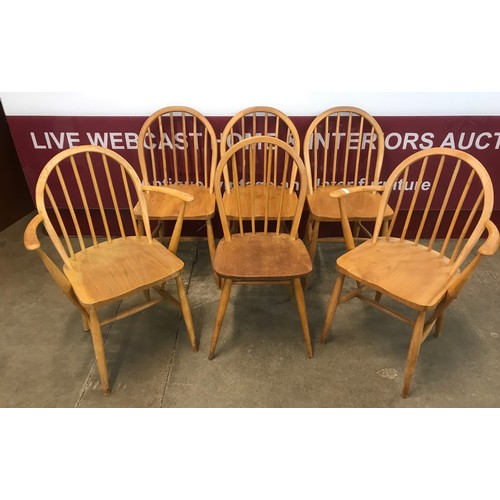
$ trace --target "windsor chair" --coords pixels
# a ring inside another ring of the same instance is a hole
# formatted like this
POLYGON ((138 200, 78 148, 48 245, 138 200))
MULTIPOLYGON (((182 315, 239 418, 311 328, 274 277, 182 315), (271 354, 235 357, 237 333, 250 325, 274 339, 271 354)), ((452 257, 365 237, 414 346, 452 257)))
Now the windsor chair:
MULTIPOLYGON (((276 108, 264 106, 254 106, 242 110, 231 118, 225 127, 221 136, 220 149, 221 156, 226 152, 227 148, 246 138, 256 136, 269 136, 277 138, 292 146, 300 156, 300 138, 295 126, 289 117, 276 108)), ((277 218, 277 213, 280 209, 280 220, 284 223, 293 219, 296 211, 298 201, 296 191, 297 170, 295 166, 288 178, 288 190, 283 192, 279 184, 284 165, 278 161, 268 165, 265 161, 258 165, 254 174, 256 178, 252 186, 255 209, 263 213, 263 200, 267 196, 269 201, 268 208, 270 218, 277 218)), ((240 150, 236 159, 233 155, 232 161, 239 161, 238 167, 240 172, 238 198, 234 186, 227 181, 228 175, 227 168, 223 173, 226 180, 226 191, 223 199, 227 218, 232 221, 237 221, 240 215, 246 219, 250 218, 250 208, 252 204, 250 197, 249 161, 250 149, 240 150)), ((233 229, 237 224, 232 224, 233 229)))
POLYGON ((141 186, 139 178, 130 164, 115 152, 98 146, 78 146, 61 152, 52 158, 41 171, 36 187, 36 205, 38 212, 25 229, 24 244, 27 249, 38 253, 50 274, 62 291, 82 315, 84 329, 91 333, 102 389, 107 396, 110 390, 101 326, 126 317, 167 300, 179 306, 182 312, 193 351, 198 351, 191 314, 181 274, 184 264, 175 254, 182 228, 184 206, 192 200, 192 195, 169 188, 156 186, 141 186), (144 193, 157 192, 178 200, 180 208, 168 249, 152 237, 144 193), (104 305, 124 298, 135 293, 144 294, 144 302, 104 319, 99 319, 98 310, 104 305), (36 231, 41 223, 62 260, 62 270, 43 250, 36 231), (175 280, 179 298, 175 299, 165 289, 166 280, 175 280), (134 210, 135 202, 140 206, 143 226, 142 236, 134 210))
MULTIPOLYGON (((336 241, 336 238, 319 237, 320 223, 342 222, 338 203, 331 203, 330 193, 349 185, 379 185, 380 175, 384 153, 384 134, 378 122, 364 110, 354 107, 335 107, 325 111, 316 117, 310 125, 305 135, 303 148, 305 165, 308 177, 308 190, 307 201, 309 212, 305 234, 305 241, 314 262, 318 241, 336 241)), ((380 194, 375 191, 360 191, 344 199, 344 208, 348 221, 353 227, 354 238, 360 238, 360 231, 365 239, 372 236, 366 222, 375 222, 380 202, 380 194)), ((392 215, 391 206, 386 206, 383 219, 383 231, 392 215)))
POLYGON ((274 137, 266 136, 253 136, 237 143, 224 153, 217 167, 215 178, 215 192, 224 235, 217 245, 214 263, 215 272, 222 278, 222 290, 208 359, 213 359, 214 354, 233 283, 260 284, 287 284, 293 288, 297 304, 308 356, 313 356, 301 278, 312 272, 312 264, 305 245, 298 237, 298 228, 305 200, 307 185, 304 165, 298 153, 284 142, 274 137), (283 232, 284 201, 289 191, 287 186, 289 177, 299 175, 300 186, 289 232, 283 232), (228 194, 228 183, 233 186, 232 195, 235 199, 233 216, 237 227, 237 233, 232 233, 224 199, 228 194), (276 163, 281 164, 283 169, 275 184, 269 181, 269 172, 273 171, 276 163), (245 206, 242 200, 241 178, 245 175, 249 182, 245 184, 245 206), (257 186, 257 171, 265 172, 263 183, 257 186), (223 195, 221 186, 223 176, 226 189, 223 195), (243 155, 247 157, 246 164, 242 160, 243 155))
POLYGON ((338 200, 347 242, 353 247, 352 236, 343 203, 357 192, 381 191, 381 201, 372 239, 357 246, 337 259, 337 279, 328 306, 320 341, 324 342, 338 305, 356 297, 413 327, 405 366, 402 396, 407 398, 422 343, 434 328, 435 336, 439 336, 442 329, 445 311, 465 285, 483 256, 493 255, 497 251, 500 240, 498 230, 490 219, 493 206, 493 186, 487 171, 479 161, 466 152, 443 148, 432 148, 415 153, 400 163, 389 177, 385 186, 345 187, 330 194, 338 200), (381 301, 384 295, 418 312, 415 320, 381 301), (386 234, 380 234, 391 195, 395 198, 394 213, 386 234), (341 296, 345 277, 353 278, 359 286, 341 296), (488 237, 473 257, 471 252, 485 231, 488 237), (373 298, 366 295, 368 291, 376 291, 373 298))
MULTIPOLYGON (((139 133, 138 152, 140 167, 143 183, 149 186, 173 186, 177 190, 193 196, 194 200, 185 207, 184 221, 205 221, 206 234, 212 265, 215 249, 215 245, 212 221, 215 214, 215 197, 213 187, 213 178, 218 155, 217 137, 212 126, 205 116, 192 108, 180 106, 170 106, 158 110, 146 119, 139 133)), ((159 191, 146 191, 145 196, 149 219, 157 222, 153 235, 163 239, 164 221, 176 220, 182 206, 182 201, 159 191)), ((137 217, 141 217, 141 208, 138 204, 134 210, 137 217)))

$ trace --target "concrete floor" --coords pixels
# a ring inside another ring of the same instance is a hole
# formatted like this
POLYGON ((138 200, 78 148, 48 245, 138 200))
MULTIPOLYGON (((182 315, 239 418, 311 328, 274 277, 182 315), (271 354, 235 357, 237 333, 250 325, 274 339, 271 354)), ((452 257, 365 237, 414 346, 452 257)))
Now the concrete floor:
MULTIPOLYGON (((83 331, 79 313, 58 290, 37 255, 24 249, 22 235, 31 214, 0 233, 0 304, 0 407, 500 407, 500 331, 498 308, 500 293, 500 253, 484 260, 459 297, 449 308, 440 339, 429 337, 422 347, 409 399, 400 398, 403 372, 411 328, 358 301, 352 301, 341 307, 332 325, 326 345, 317 343, 335 276, 335 259, 343 249, 338 244, 320 244, 306 300, 310 328, 313 339, 314 359, 307 358, 295 302, 284 286, 234 286, 214 359, 207 358, 219 296, 213 280, 206 243, 181 243, 179 254, 186 264, 184 276, 200 348, 198 354, 191 351, 180 313, 171 305, 161 305, 105 327, 105 347, 112 391, 109 397, 104 396, 100 387, 90 335, 83 331)), ((54 254, 47 236, 42 238, 43 247, 54 254)))

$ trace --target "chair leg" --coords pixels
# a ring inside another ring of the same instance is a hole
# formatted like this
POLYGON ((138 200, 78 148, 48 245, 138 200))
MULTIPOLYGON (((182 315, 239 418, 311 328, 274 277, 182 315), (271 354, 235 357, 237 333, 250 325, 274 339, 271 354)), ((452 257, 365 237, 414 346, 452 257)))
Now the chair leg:
MULTIPOLYGON (((207 238, 209 250, 211 264, 213 269, 213 266, 215 258, 215 249, 216 251, 212 220, 207 218, 206 222, 207 238)), ((221 287, 221 280, 219 276, 213 271, 216 286, 220 289, 221 287)))
POLYGON ((345 275, 340 274, 337 278, 328 306, 322 333, 319 339, 321 343, 324 343, 331 323, 335 314, 337 308, 343 285, 345 279, 345 275))
POLYGON ((193 351, 196 352, 198 351, 198 344, 195 336, 193 322, 189 305, 184 285, 182 281, 182 275, 180 274, 176 277, 176 281, 181 308, 185 323, 188 335, 193 351))
POLYGON ((377 291, 376 290, 375 297, 375 302, 379 303, 381 299, 382 295, 382 293, 377 291))
POLYGON ((437 319, 436 319, 434 336, 437 337, 439 337, 440 336, 444 320, 444 313, 440 314, 442 315, 439 315, 437 319))
MULTIPOLYGON (((137 220, 138 224, 138 228, 139 236, 145 236, 146 232, 145 231, 144 222, 142 218, 141 218, 137 220)), ((151 225, 151 220, 150 223, 151 225)))
POLYGON ((311 228, 313 219, 312 218, 311 213, 309 213, 306 224, 305 229, 304 236, 303 240, 306 247, 309 248, 309 244, 310 244, 312 230, 311 228))
POLYGON ((437 306, 435 310, 431 319, 435 317, 436 318, 435 322, 435 326, 434 337, 439 337, 440 336, 444 320, 444 315, 447 308, 456 297, 457 296, 450 296, 447 294, 441 301, 437 306))
POLYGON ((389 221, 388 220, 384 220, 382 223, 380 235, 382 236, 386 236, 388 232, 389 225, 389 221))
POLYGON ((89 312, 90 331, 92 338, 95 355, 99 374, 102 388, 105 395, 109 395, 110 391, 108 375, 104 350, 101 328, 100 325, 96 310, 92 307, 89 312))
MULTIPOLYGON (((308 251, 314 267, 315 252, 316 253, 320 222, 313 219, 311 215, 309 217, 306 228, 306 237, 307 241, 306 246, 308 249, 308 251)), ((303 278, 304 286, 306 290, 308 289, 311 277, 311 273, 303 278)))
POLYGON ((314 263, 315 255, 317 247, 317 243, 319 234, 320 221, 316 220, 312 220, 312 225, 311 238, 309 244, 309 254, 312 262, 314 266, 314 263))
POLYGON ((165 237, 165 221, 162 220, 158 222, 159 227, 159 231, 158 236, 160 240, 165 237))
POLYGON ((225 312, 227 307, 228 302, 232 285, 232 280, 228 278, 224 279, 224 283, 218 308, 210 350, 208 358, 210 360, 212 360, 214 356, 214 352, 216 347, 225 312))
POLYGON ((300 278, 295 278, 293 281, 294 290, 299 314, 304 338, 306 345, 308 358, 313 358, 313 353, 312 348, 308 323, 304 295, 300 278))
POLYGON ((87 313, 82 312, 82 319, 83 327, 84 331, 88 332, 90 330, 89 321, 89 317, 87 313))
POLYGON ((404 375, 404 380, 402 394, 402 398, 407 398, 409 393, 412 377, 414 372, 422 341, 423 328, 425 322, 426 312, 425 310, 419 312, 413 331, 410 342, 404 375))
POLYGON ((352 223, 352 234, 354 238, 358 238, 359 237, 360 229, 360 223, 357 221, 356 221, 352 223))

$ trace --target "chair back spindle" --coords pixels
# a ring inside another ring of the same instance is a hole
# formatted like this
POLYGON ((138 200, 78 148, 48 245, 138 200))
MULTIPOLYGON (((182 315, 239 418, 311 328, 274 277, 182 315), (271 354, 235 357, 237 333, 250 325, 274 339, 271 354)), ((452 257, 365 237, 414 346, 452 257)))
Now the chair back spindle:
POLYGON ((451 275, 457 272, 483 233, 493 207, 493 188, 490 177, 482 164, 466 152, 444 148, 433 148, 415 153, 405 160, 392 172, 387 181, 387 186, 383 194, 373 236, 374 243, 380 238, 390 239, 395 237, 404 240, 411 241, 414 245, 423 244, 420 240, 428 240, 425 244, 428 251, 434 251, 448 258, 451 275), (380 236, 384 206, 389 203, 396 208, 386 235, 380 236))
POLYGON ((144 209, 144 228, 146 237, 151 242, 151 234, 140 181, 132 166, 121 157, 112 151, 96 146, 77 146, 60 153, 50 160, 40 174, 36 189, 36 202, 39 213, 43 216, 46 230, 66 265, 80 252, 85 252, 88 246, 98 247, 103 241, 111 243, 116 233, 122 239, 130 237, 140 238, 140 233, 133 207, 138 202, 144 209), (86 241, 87 235, 92 241, 86 241))
POLYGON ((138 152, 143 182, 149 185, 177 185, 182 184, 204 186, 211 194, 213 191, 213 176, 217 160, 218 145, 215 133, 211 124, 202 114, 192 108, 180 106, 169 106, 161 109, 152 114, 144 123, 139 133, 138 146, 138 152))
MULTIPOLYGON (((256 136, 268 136, 275 137, 290 145, 300 154, 300 138, 297 130, 291 119, 278 109, 265 106, 254 106, 241 111, 231 118, 222 132, 220 145, 221 157, 227 149, 245 138, 256 136)), ((277 150, 269 151, 267 156, 262 163, 259 181, 271 182, 276 186, 279 181, 282 171, 286 166, 284 162, 288 161, 288 157, 284 156, 281 163, 277 161, 277 150)), ((250 181, 248 168, 250 149, 240 153, 239 158, 241 165, 241 180, 244 185, 250 181)), ((289 193, 293 192, 297 172, 294 168, 290 177, 289 193)), ((223 175, 227 185, 227 175, 223 175)), ((231 186, 225 188, 230 190, 231 186)))
POLYGON ((379 124, 371 115, 356 107, 336 107, 325 111, 315 118, 306 132, 304 143, 304 160, 308 177, 310 195, 320 187, 340 185, 378 185, 384 152, 384 135, 379 124))
POLYGON ((238 142, 223 155, 217 167, 215 178, 215 191, 225 239, 231 240, 230 224, 223 201, 223 196, 227 196, 229 190, 222 191, 222 187, 229 183, 231 193, 235 196, 237 209, 234 219, 237 223, 239 234, 262 232, 266 234, 273 232, 278 235, 284 231, 283 221, 292 220, 290 235, 293 240, 297 238, 298 228, 307 190, 307 178, 302 160, 295 150, 283 141, 274 137, 261 135, 263 136, 253 136, 238 142), (290 182, 295 177, 294 171, 298 173, 298 203, 292 218, 284 218, 283 210, 285 197, 290 189, 290 182), (277 177, 273 177, 277 163, 282 165, 282 170, 277 177), (249 195, 243 197, 243 190, 249 195), (223 177, 227 177, 226 181, 222 182, 223 177), (247 161, 243 162, 243 156, 247 161))

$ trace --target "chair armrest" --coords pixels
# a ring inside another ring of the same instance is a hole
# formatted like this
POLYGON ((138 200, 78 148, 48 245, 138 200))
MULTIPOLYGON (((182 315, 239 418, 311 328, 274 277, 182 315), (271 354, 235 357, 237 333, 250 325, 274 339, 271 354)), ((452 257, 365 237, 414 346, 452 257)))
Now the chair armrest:
POLYGON ((483 256, 489 256, 494 255, 498 248, 500 243, 500 238, 498 229, 492 221, 488 220, 485 225, 485 226, 488 231, 488 237, 478 250, 478 253, 475 257, 465 268, 462 272, 454 277, 449 287, 448 292, 450 296, 456 297, 470 277, 483 256))
POLYGON ((348 195, 357 193, 362 192, 380 192, 384 191, 384 186, 354 186, 347 188, 343 188, 330 192, 329 196, 333 198, 340 198, 348 195))
POLYGON ((34 251, 40 249, 41 245, 36 233, 38 225, 43 222, 43 218, 41 214, 37 214, 28 224, 25 230, 24 235, 24 244, 26 249, 30 251, 34 251))
POLYGON ((188 193, 172 188, 161 186, 142 186, 142 191, 157 192, 170 195, 178 198, 186 202, 191 202, 194 200, 194 196, 188 193))
POLYGON ((351 228, 345 210, 343 198, 348 195, 363 192, 380 192, 384 190, 384 186, 354 186, 347 188, 342 188, 331 192, 329 196, 335 199, 338 199, 343 233, 347 250, 352 250, 355 246, 351 228))
POLYGON ((170 195, 184 201, 182 205, 170 239, 168 250, 175 254, 176 254, 179 242, 183 224, 186 203, 191 202, 195 199, 193 195, 173 188, 162 186, 142 186, 143 191, 150 192, 157 192, 170 195))
POLYGON ((488 231, 488 235, 486 240, 482 246, 478 249, 478 253, 482 255, 491 256, 495 254, 499 247, 500 242, 500 238, 498 229, 494 223, 490 220, 488 220, 485 225, 485 226, 488 231))

